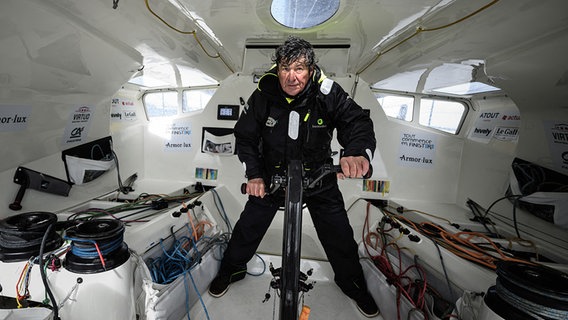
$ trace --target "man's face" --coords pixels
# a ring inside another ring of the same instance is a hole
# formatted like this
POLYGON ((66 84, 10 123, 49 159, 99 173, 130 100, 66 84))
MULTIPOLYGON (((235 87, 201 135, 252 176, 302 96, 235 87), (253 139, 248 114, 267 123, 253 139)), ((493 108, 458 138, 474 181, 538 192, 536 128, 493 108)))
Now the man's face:
POLYGON ((309 80, 311 76, 312 72, 308 67, 305 62, 305 58, 301 58, 287 64, 283 62, 278 68, 278 76, 280 85, 285 93, 291 96, 295 96, 301 92, 305 87, 309 80))

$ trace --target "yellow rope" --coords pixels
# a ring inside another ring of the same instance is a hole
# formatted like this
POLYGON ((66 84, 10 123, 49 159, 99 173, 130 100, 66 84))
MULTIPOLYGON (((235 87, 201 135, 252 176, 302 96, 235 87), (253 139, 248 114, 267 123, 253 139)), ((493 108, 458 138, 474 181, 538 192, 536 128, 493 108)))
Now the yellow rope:
POLYGON ((234 71, 227 63, 220 54, 218 51, 215 55, 210 54, 205 48, 199 38, 198 38, 195 30, 189 31, 187 31, 181 30, 173 26, 166 21, 155 12, 152 10, 149 4, 149 0, 145 0, 145 4, 149 12, 168 27, 173 30, 179 33, 187 35, 191 34, 206 55, 211 58, 219 58, 231 72, 235 72, 234 71))
POLYGON ((477 14, 493 5, 500 0, 493 0, 493 1, 477 10, 457 20, 442 26, 431 28, 425 28, 421 26, 417 27, 414 33, 397 43, 391 47, 383 51, 378 52, 374 59, 369 63, 362 69, 355 74, 358 75, 362 73, 372 65, 378 60, 378 58, 396 48, 407 41, 418 35, 419 33, 429 31, 435 31, 450 27, 467 19, 477 14))

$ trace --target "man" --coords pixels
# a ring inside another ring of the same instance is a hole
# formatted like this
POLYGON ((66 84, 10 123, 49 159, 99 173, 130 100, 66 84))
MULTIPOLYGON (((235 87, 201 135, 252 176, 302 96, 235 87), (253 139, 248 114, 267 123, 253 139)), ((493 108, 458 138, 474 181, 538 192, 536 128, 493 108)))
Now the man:
MULTIPOLYGON (((282 194, 267 194, 266 188, 274 174, 281 174, 291 160, 301 160, 306 174, 310 175, 326 163, 331 163, 331 143, 334 129, 337 129, 337 137, 344 150, 340 163, 343 172, 339 177, 361 177, 367 173, 376 143, 371 119, 348 95, 338 84, 326 78, 316 64, 314 51, 310 43, 302 39, 291 36, 277 49, 273 61, 277 64, 260 79, 257 90, 253 92, 235 127, 236 144, 239 158, 244 164, 248 181, 245 189, 250 198, 234 228, 232 236, 224 255, 218 275, 212 282, 209 291, 212 296, 219 297, 225 293, 231 283, 243 279, 246 274, 246 264, 253 256, 278 209, 285 202, 282 194)), ((303 200, 307 205, 317 233, 335 274, 335 281, 344 293, 355 301, 360 311, 369 318, 380 314, 377 305, 368 292, 359 260, 357 248, 338 185, 336 175, 328 174, 316 188, 304 192, 303 200)))

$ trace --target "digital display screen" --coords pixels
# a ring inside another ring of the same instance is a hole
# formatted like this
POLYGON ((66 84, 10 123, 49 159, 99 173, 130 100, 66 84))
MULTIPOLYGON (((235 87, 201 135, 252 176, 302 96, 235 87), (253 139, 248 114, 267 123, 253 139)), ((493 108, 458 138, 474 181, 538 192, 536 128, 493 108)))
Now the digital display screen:
POLYGON ((239 107, 238 105, 218 105, 218 109, 217 118, 219 120, 236 120, 238 119, 239 107))
POLYGON ((227 116, 229 117, 233 115, 233 109, 231 108, 226 107, 222 107, 219 111, 219 115, 222 116, 227 116))

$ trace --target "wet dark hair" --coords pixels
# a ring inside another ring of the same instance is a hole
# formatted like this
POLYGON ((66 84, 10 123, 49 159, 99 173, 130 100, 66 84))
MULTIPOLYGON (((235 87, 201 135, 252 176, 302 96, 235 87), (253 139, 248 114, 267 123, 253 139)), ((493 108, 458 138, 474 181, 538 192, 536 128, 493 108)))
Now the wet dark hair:
POLYGON ((315 67, 316 61, 315 54, 312 45, 307 41, 298 37, 294 36, 289 36, 287 40, 275 50, 275 55, 272 60, 274 62, 279 66, 291 63, 302 58, 305 58, 306 66, 311 70, 315 67))

